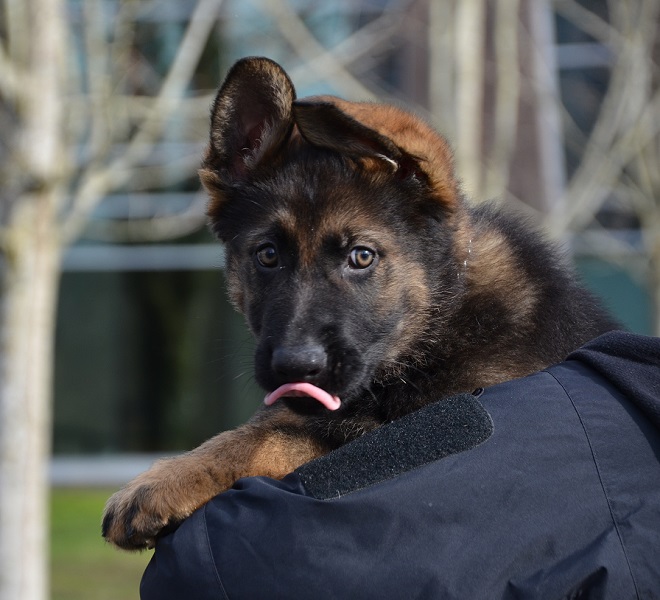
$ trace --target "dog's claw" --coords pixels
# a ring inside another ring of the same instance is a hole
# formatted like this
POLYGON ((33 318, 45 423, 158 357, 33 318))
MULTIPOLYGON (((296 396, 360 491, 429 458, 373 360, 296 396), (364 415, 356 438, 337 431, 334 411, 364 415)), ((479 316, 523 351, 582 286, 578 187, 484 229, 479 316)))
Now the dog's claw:
POLYGON ((161 531, 171 522, 153 511, 153 503, 148 501, 153 492, 142 487, 135 490, 128 488, 118 492, 111 497, 107 504, 102 524, 102 535, 106 540, 123 549, 130 550, 138 550, 154 547, 156 539, 161 531))
POLYGON ((109 542, 123 549, 134 551, 154 547, 159 536, 164 530, 169 531, 218 492, 217 485, 199 466, 186 460, 185 456, 158 462, 148 471, 139 476, 124 488, 113 495, 107 502, 102 522, 102 535, 109 542))

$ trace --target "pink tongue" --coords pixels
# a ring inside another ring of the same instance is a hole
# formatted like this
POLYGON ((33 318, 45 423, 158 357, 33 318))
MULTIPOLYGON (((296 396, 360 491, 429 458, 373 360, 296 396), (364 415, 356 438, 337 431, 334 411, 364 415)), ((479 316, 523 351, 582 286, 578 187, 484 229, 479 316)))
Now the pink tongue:
POLYGON ((325 406, 329 410, 337 410, 341 404, 340 398, 332 395, 313 384, 300 382, 302 383, 288 383, 281 386, 272 392, 266 395, 264 399, 264 403, 269 406, 276 402, 279 398, 284 397, 309 396, 315 399, 325 406))

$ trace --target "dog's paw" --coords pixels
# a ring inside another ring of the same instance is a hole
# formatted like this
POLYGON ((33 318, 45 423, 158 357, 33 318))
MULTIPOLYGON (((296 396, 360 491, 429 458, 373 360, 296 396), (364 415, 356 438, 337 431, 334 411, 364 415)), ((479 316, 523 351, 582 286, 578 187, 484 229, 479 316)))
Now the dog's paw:
POLYGON ((121 490, 113 495, 107 502, 102 521, 102 535, 106 540, 123 549, 130 550, 138 550, 154 547, 158 536, 182 521, 219 492, 218 485, 204 468, 183 456, 157 462, 150 470, 140 475, 121 490))

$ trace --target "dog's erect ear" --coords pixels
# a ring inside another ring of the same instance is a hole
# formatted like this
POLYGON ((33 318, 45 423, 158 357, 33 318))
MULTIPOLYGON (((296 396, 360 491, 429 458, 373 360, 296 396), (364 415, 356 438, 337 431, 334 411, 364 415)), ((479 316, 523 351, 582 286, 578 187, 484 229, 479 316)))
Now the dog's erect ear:
POLYGON ((380 169, 386 168, 393 172, 396 177, 403 178, 414 176, 426 183, 433 197, 447 209, 454 209, 459 202, 458 184, 453 171, 453 156, 447 143, 435 130, 413 115, 394 106, 369 103, 354 103, 330 96, 318 96, 295 101, 293 107, 294 119, 302 137, 310 144, 330 149, 355 159, 369 159, 370 164, 380 169))
POLYGON ((203 183, 212 183, 207 179, 214 179, 213 172, 223 180, 227 182, 243 178, 255 166, 273 155, 289 135, 293 126, 292 104, 295 99, 294 87, 284 70, 275 62, 266 58, 251 57, 239 60, 230 70, 214 101, 211 116, 210 143, 201 173, 203 183))

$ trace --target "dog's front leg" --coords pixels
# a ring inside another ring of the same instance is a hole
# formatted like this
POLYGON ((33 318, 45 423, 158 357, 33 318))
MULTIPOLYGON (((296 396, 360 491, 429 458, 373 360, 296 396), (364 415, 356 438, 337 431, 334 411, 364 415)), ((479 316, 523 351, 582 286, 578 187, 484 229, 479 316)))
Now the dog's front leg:
POLYGON ((308 432, 305 419, 279 406, 261 410, 246 424, 234 430, 219 434, 195 449, 183 455, 158 461, 147 471, 136 478, 109 499, 104 513, 102 529, 103 536, 112 543, 127 550, 136 550, 154 546, 156 538, 163 529, 181 521, 220 492, 225 491, 239 478, 258 475, 281 478, 302 464, 327 452, 329 448, 313 438, 308 432))

